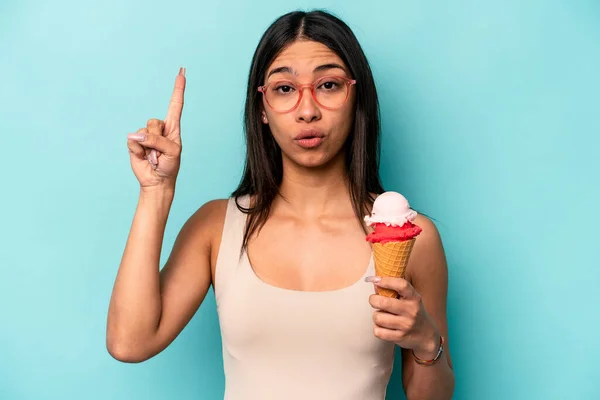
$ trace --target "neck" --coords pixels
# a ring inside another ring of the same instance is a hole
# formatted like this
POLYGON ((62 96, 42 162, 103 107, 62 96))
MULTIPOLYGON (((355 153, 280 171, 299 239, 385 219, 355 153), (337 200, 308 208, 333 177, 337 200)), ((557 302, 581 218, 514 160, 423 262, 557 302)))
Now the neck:
POLYGON ((283 163, 283 177, 280 189, 280 195, 274 201, 274 210, 284 211, 305 218, 344 213, 353 212, 349 194, 349 188, 345 168, 345 157, 342 151, 338 156, 322 167, 314 168, 303 167, 284 158, 283 163))

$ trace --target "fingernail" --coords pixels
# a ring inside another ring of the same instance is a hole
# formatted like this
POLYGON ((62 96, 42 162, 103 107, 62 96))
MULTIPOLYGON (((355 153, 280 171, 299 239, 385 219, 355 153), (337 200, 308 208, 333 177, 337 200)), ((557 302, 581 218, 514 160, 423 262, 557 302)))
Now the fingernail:
POLYGON ((186 70, 184 67, 180 67, 179 74, 179 75, 184 76, 185 76, 186 70))
POLYGON ((158 163, 157 154, 156 150, 152 150, 150 156, 153 163, 153 164, 157 165, 158 163))
POLYGON ((139 141, 143 141, 146 139, 146 135, 144 134, 137 133, 133 134, 128 134, 128 139, 139 141))
POLYGON ((153 161, 151 155, 152 154, 148 154, 146 157, 146 158, 150 164, 153 169, 156 169, 156 165, 153 161))
POLYGON ((366 278, 365 277, 365 282, 367 282, 376 283, 381 281, 381 277, 377 276, 370 276, 366 278))

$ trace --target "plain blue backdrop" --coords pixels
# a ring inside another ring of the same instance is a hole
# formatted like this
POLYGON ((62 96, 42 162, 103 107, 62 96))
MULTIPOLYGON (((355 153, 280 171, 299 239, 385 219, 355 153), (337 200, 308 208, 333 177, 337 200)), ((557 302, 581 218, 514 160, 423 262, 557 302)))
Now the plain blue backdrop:
MULTIPOLYGON (((0 203, 0 400, 85 399, 220 399, 224 388, 219 330, 212 291, 189 325, 167 350, 145 363, 131 365, 114 361, 105 349, 105 327, 108 302, 136 204, 138 187, 129 165, 126 137, 154 117, 163 119, 178 67, 187 66, 188 82, 182 128, 184 151, 176 196, 167 227, 162 256, 164 262, 183 223, 205 201, 229 196, 241 176, 243 154, 242 113, 249 62, 262 33, 277 16, 294 9, 328 8, 344 19, 355 31, 371 63, 380 95, 383 131, 382 175, 387 190, 402 191, 414 207, 435 218, 446 248, 450 278, 448 317, 457 385, 454 399, 600 399, 599 347, 600 305, 599 185, 600 2, 595 0, 415 1, 252 1, 65 1, 0 1, 0 106, 2 149, 0 203)), ((403 399, 398 362, 390 386, 388 399, 403 399)))

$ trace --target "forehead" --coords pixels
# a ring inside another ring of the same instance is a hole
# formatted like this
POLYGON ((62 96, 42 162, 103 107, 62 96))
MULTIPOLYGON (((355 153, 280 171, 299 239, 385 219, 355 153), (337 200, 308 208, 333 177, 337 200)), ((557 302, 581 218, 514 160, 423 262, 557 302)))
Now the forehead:
POLYGON ((312 75, 315 67, 326 64, 333 63, 341 65, 347 72, 347 67, 339 56, 322 43, 311 41, 295 41, 284 49, 274 60, 267 70, 267 77, 269 72, 277 68, 284 67, 289 67, 298 75, 312 75))

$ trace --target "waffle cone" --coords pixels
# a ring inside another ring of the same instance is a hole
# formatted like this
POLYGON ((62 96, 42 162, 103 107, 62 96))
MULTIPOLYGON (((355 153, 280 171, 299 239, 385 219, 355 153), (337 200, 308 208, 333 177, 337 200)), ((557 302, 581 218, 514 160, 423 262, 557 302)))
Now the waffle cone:
MULTIPOLYGON (((388 242, 384 244, 378 243, 373 243, 373 251, 376 275, 379 276, 404 278, 408 261, 416 239, 415 238, 405 241, 400 241, 388 242)), ((398 292, 389 289, 376 287, 376 293, 383 296, 394 298, 398 298, 398 292)))

